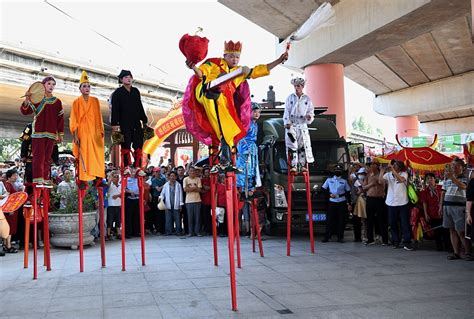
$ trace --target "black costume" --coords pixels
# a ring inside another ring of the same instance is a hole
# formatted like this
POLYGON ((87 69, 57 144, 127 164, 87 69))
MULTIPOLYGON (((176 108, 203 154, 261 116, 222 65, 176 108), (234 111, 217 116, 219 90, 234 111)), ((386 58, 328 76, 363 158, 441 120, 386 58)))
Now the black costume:
MULTIPOLYGON (((132 86, 130 92, 122 85, 120 88, 116 89, 112 96, 112 105, 111 126, 120 126, 120 129, 124 137, 124 141, 121 145, 121 150, 122 162, 125 167, 131 164, 130 150, 133 142, 135 167, 141 167, 142 149, 144 140, 143 133, 143 128, 146 124, 148 120, 143 107, 139 90, 132 86)), ((122 78, 128 75, 131 75, 130 71, 122 70, 118 77, 120 83, 122 78)))

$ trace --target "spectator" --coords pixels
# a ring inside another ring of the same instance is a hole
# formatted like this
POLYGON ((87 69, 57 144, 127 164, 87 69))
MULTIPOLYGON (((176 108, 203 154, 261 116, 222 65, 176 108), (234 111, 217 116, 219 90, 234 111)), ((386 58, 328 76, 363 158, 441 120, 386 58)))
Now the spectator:
POLYGON ((350 191, 351 189, 347 181, 340 176, 342 176, 343 168, 341 164, 337 164, 334 169, 334 176, 330 178, 326 179, 322 187, 323 190, 329 193, 329 205, 327 215, 327 220, 325 236, 322 242, 328 242, 334 232, 337 234, 338 242, 343 243, 344 241, 344 232, 348 211, 352 211, 350 191))
POLYGON ((159 166, 158 166, 153 169, 153 175, 151 180, 152 196, 151 209, 149 213, 148 224, 148 229, 156 234, 165 232, 165 211, 160 211, 157 206, 159 201, 159 197, 161 193, 163 187, 166 182, 166 178, 159 166))
POLYGON ((183 191, 181 185, 177 181, 177 173, 172 171, 168 175, 169 180, 164 185, 160 195, 160 198, 164 200, 165 205, 166 209, 165 214, 166 218, 165 233, 166 236, 172 235, 173 231, 173 223, 176 230, 176 235, 182 235, 181 222, 180 215, 180 211, 183 205, 183 191))
POLYGON ((211 183, 210 178, 210 169, 207 167, 203 169, 203 176, 201 180, 202 185, 201 196, 202 201, 201 204, 201 209, 202 231, 206 234, 210 234, 212 231, 212 227, 211 222, 212 224, 211 209, 211 195, 210 191, 211 187, 210 188, 211 183))
POLYGON ((379 183, 380 165, 377 161, 371 161, 370 168, 367 177, 364 182, 363 187, 367 194, 366 202, 367 226, 367 245, 375 245, 374 234, 374 228, 376 233, 380 234, 382 238, 382 245, 388 245, 388 232, 387 209, 384 200, 385 194, 384 183, 379 183))
POLYGON ((217 206, 221 213, 219 217, 219 212, 216 211, 217 215, 218 223, 218 232, 220 237, 225 237, 227 234, 226 199, 225 175, 221 173, 218 177, 218 181, 216 189, 217 189, 217 206))
POLYGON ((367 175, 366 167, 361 167, 356 173, 357 179, 354 180, 351 189, 351 200, 354 206, 352 217, 353 228, 354 232, 354 242, 362 242, 362 224, 365 224, 366 214, 366 205, 365 192, 362 187, 367 175))
POLYGON ((197 172, 194 167, 190 167, 189 172, 189 176, 184 179, 183 183, 184 187, 183 188, 186 195, 185 203, 187 208, 189 233, 188 236, 202 236, 200 232, 201 223, 200 218, 200 211, 201 201, 200 192, 202 188, 201 179, 195 176, 197 172))
POLYGON ((440 208, 442 206, 443 216, 443 227, 449 228, 451 242, 454 253, 451 255, 447 256, 448 260, 456 260, 461 258, 461 246, 464 246, 465 260, 472 260, 471 249, 471 244, 469 240, 465 238, 465 214, 466 200, 467 178, 463 175, 464 171, 464 163, 461 159, 457 158, 446 168, 446 177, 443 183, 440 208))
POLYGON ((473 226, 472 228, 472 223, 474 212, 473 202, 474 200, 474 172, 472 171, 471 171, 469 183, 467 187, 466 194, 466 223, 471 226, 471 234, 466 234, 466 236, 469 235, 472 241, 474 233, 473 226))
MULTIPOLYGON (((180 217, 182 219, 183 223, 183 230, 185 234, 189 234, 188 229, 189 231, 188 222, 188 221, 186 205, 184 205, 181 212, 180 217)), ((183 166, 178 166, 176 170, 178 175, 177 180, 181 185, 183 187, 184 187, 183 183, 185 176, 185 170, 183 166)), ((186 192, 184 192, 183 197, 183 201, 186 202, 186 192)))
POLYGON ((126 238, 130 238, 133 236, 137 237, 140 236, 139 210, 139 195, 138 182, 136 176, 136 168, 132 168, 130 177, 128 179, 126 191, 125 191, 127 195, 126 199, 125 216, 125 226, 126 238))
MULTIPOLYGON (((10 227, 10 231, 8 237, 4 239, 4 246, 3 248, 5 252, 10 253, 16 253, 19 251, 11 245, 11 239, 12 235, 16 234, 17 230, 18 218, 18 211, 16 211, 12 213, 5 213, 5 217, 10 227)), ((6 180, 3 184, 8 194, 12 194, 18 192, 14 187, 14 185, 18 176, 17 170, 13 168, 6 172, 6 180)))
POLYGON ((384 170, 380 170, 379 179, 379 183, 387 183, 388 186, 387 191, 386 203, 388 207, 388 211, 389 221, 394 248, 399 248, 400 244, 399 229, 399 220, 402 229, 404 244, 403 248, 408 251, 412 251, 410 218, 407 191, 408 174, 404 170, 405 166, 403 162, 399 161, 394 161, 384 170))
POLYGON ((67 205, 69 200, 71 199, 71 195, 76 189, 76 185, 71 179, 72 174, 70 170, 69 169, 65 169, 63 175, 63 179, 59 184, 57 190, 57 192, 60 196, 60 209, 65 209, 67 205))
POLYGON ((425 187, 420 193, 420 201, 422 205, 425 219, 429 224, 432 229, 434 228, 434 236, 436 247, 438 251, 442 251, 443 249, 448 250, 450 247, 449 237, 444 228, 439 228, 443 224, 442 216, 442 212, 439 205, 441 197, 441 186, 437 184, 435 175, 432 173, 426 173, 425 176, 425 187))
POLYGON ((117 171, 112 172, 110 180, 108 182, 108 196, 107 219, 107 239, 113 239, 112 234, 112 229, 117 239, 121 238, 119 234, 119 229, 121 226, 121 185, 119 181, 119 175, 117 171))

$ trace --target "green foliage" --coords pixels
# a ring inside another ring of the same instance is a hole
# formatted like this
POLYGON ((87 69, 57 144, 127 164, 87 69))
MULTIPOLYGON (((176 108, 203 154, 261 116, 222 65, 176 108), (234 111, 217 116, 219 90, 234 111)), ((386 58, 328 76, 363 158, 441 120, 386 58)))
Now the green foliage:
POLYGON ((0 139, 0 162, 11 161, 13 161, 15 157, 20 157, 21 142, 17 139, 7 138, 3 138, 5 139, 0 139))
MULTIPOLYGON (((59 207, 59 202, 61 198, 65 198, 66 206, 62 209, 56 209, 54 213, 65 214, 69 214, 78 213, 78 192, 79 191, 75 190, 71 192, 61 193, 61 194, 57 192, 57 186, 55 186, 51 193, 51 197, 55 204, 54 207, 59 207)), ((83 202, 83 212, 89 212, 97 210, 97 203, 96 198, 97 192, 95 188, 89 187, 85 195, 83 202)))
POLYGON ((371 135, 375 135, 378 137, 382 137, 383 133, 381 129, 379 128, 375 128, 375 132, 374 133, 374 129, 370 123, 366 122, 365 117, 361 116, 357 118, 352 122, 352 128, 356 131, 363 133, 365 133, 371 135))

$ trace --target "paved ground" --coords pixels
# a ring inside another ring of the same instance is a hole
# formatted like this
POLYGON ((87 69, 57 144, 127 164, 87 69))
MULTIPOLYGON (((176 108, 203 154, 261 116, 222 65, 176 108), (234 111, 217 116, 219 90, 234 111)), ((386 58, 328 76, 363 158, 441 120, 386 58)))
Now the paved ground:
POLYGON ((407 251, 378 246, 367 247, 356 243, 316 243, 316 254, 310 255, 307 237, 300 237, 293 241, 293 257, 286 257, 286 243, 284 237, 273 237, 264 241, 265 258, 251 252, 251 240, 243 239, 242 247, 243 267, 237 271, 238 313, 233 313, 231 309, 226 239, 219 238, 220 267, 213 266, 211 237, 184 239, 173 237, 150 237, 147 241, 147 266, 140 267, 140 241, 132 240, 127 242, 127 272, 121 272, 120 241, 107 242, 107 268, 100 269, 100 246, 86 249, 85 273, 78 273, 78 251, 53 249, 52 254, 52 272, 46 272, 41 267, 38 281, 32 281, 32 269, 22 269, 22 254, 10 255, 0 258, 0 288, 2 299, 0 306, 0 318, 227 318, 231 317, 256 318, 472 318, 474 301, 474 262, 448 261, 445 254, 429 250, 407 251))

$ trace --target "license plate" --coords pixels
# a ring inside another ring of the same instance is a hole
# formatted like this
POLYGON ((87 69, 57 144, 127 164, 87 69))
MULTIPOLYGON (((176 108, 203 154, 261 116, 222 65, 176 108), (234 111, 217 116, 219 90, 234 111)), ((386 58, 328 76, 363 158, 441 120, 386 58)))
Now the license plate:
MULTIPOLYGON (((313 213, 312 216, 313 221, 317 222, 318 221, 326 221, 326 214, 322 213, 313 213)), ((309 216, 310 215, 306 214, 306 221, 309 221, 309 216)))

